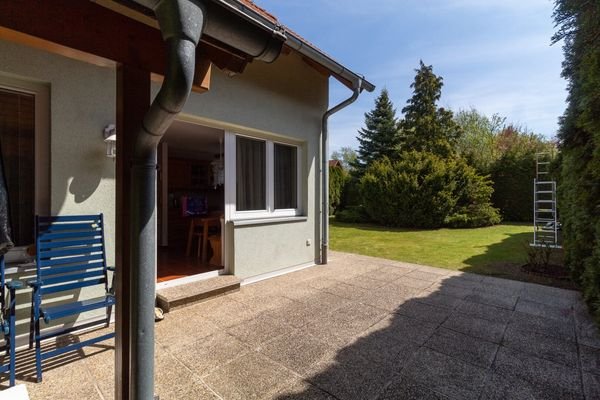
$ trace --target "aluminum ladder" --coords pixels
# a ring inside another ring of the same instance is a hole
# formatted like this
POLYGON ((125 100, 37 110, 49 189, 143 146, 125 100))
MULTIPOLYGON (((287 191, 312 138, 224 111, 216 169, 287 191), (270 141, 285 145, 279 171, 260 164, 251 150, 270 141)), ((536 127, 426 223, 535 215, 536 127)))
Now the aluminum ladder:
POLYGON ((536 153, 536 177, 534 180, 534 201, 533 205, 534 217, 534 237, 531 246, 542 247, 560 248, 559 239, 559 223, 557 213, 557 206, 556 181, 551 179, 550 172, 550 167, 552 156, 550 152, 536 153))

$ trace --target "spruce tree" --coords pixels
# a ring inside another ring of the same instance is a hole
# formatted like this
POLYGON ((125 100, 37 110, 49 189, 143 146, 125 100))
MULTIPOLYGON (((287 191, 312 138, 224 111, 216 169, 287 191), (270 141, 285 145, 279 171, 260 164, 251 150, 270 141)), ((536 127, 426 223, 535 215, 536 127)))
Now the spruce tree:
POLYGON ((402 151, 426 151, 441 157, 448 157, 454 154, 455 145, 460 135, 461 130, 454 120, 452 111, 437 107, 437 103, 441 96, 441 90, 443 86, 443 78, 434 74, 432 66, 427 66, 420 60, 420 66, 416 71, 416 75, 411 87, 413 91, 413 95, 402 110, 404 117, 399 123, 400 146, 402 151))
POLYGON ((398 149, 398 137, 396 113, 392 103, 389 97, 388 91, 384 88, 376 100, 374 109, 369 112, 365 113, 365 127, 359 130, 357 138, 359 145, 357 154, 357 158, 352 165, 357 176, 361 176, 369 165, 374 161, 380 159, 385 156, 393 159, 398 149))

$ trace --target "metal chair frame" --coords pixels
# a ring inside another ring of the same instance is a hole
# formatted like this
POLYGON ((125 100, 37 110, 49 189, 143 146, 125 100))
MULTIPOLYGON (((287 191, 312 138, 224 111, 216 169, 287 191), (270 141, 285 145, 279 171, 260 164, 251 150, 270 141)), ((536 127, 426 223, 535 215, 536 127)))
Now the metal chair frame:
POLYGON ((33 289, 30 328, 30 349, 35 344, 37 381, 42 382, 42 361, 72 351, 115 337, 114 332, 42 352, 41 344, 43 340, 104 324, 109 326, 115 298, 108 282, 108 271, 114 269, 107 266, 104 235, 104 223, 102 214, 92 215, 36 217, 36 279, 27 282, 33 289), (105 318, 41 333, 40 324, 42 320, 47 324, 58 319, 75 316, 85 312, 102 308, 106 308, 105 318), (44 296, 68 293, 75 290, 94 286, 103 286, 105 295, 81 301, 73 300, 56 305, 43 303, 44 296))
POLYGON ((6 283, 5 270, 5 264, 4 255, 0 255, 0 328, 5 342, 3 346, 8 358, 8 362, 0 366, 0 373, 9 372, 9 385, 14 387, 15 383, 16 348, 15 341, 15 319, 16 297, 16 290, 22 288, 23 284, 19 281, 13 280, 6 283), (8 289, 8 302, 6 296, 6 289, 8 289))

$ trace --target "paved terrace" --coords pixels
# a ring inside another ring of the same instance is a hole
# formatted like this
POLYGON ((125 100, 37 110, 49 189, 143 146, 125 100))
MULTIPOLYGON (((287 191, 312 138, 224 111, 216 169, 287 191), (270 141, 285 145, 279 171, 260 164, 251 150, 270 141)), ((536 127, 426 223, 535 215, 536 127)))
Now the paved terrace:
MULTIPOLYGON (((278 399, 282 400, 323 399, 600 399, 600 338, 576 292, 530 284, 334 252, 329 266, 319 266, 244 287, 237 293, 170 313, 156 327, 156 389, 162 399, 278 399)), ((113 342, 56 362, 56 367, 44 373, 44 384, 27 383, 31 399, 113 399, 113 342)), ((20 379, 32 379, 31 371, 20 369, 20 379)))

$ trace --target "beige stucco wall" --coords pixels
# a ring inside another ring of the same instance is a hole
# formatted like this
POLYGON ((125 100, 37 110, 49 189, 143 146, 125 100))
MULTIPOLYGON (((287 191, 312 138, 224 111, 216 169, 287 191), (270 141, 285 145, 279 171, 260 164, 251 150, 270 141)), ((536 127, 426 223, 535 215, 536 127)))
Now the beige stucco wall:
MULTIPOLYGON (((114 161, 105 157, 105 148, 102 139, 102 130, 108 124, 115 122, 116 74, 114 69, 98 67, 16 44, 0 41, 0 75, 25 82, 39 83, 50 86, 50 200, 49 209, 52 214, 65 214, 104 213, 106 229, 106 241, 108 261, 112 265, 114 258, 115 206, 114 161)), ((30 294, 27 290, 19 293, 19 332, 28 331, 28 322, 30 294)), ((69 297, 84 299, 95 295, 90 289, 71 293, 69 297)), ((23 271, 18 278, 26 278, 30 275, 23 271)))
MULTIPOLYGON (((311 262, 318 258, 319 206, 319 176, 320 120, 327 107, 328 79, 303 62, 297 54, 283 55, 274 64, 251 63, 243 74, 232 78, 215 68, 213 72, 210 91, 203 94, 192 93, 184 111, 185 116, 202 123, 236 132, 259 136, 291 139, 302 146, 303 174, 306 184, 303 190, 302 203, 306 220, 301 222, 268 224, 240 227, 229 224, 231 272, 243 278, 311 262)), ((57 214, 105 213, 108 261, 112 265, 114 258, 115 216, 115 162, 105 157, 101 131, 106 125, 115 122, 116 98, 116 73, 114 69, 95 66, 13 43, 0 41, 0 76, 47 85, 50 89, 50 213, 57 214)), ((27 332, 30 297, 28 290, 19 293, 19 333, 27 332)), ((96 296, 93 291, 86 289, 67 296, 82 299, 96 296)), ((32 273, 23 271, 17 278, 26 279, 32 273)), ((159 87, 153 84, 153 95, 159 87)))
MULTIPOLYGON (((196 117, 198 122, 234 132, 269 138, 281 138, 295 141, 302 145, 303 176, 305 184, 303 191, 303 210, 307 221, 287 223, 265 223, 249 226, 234 226, 228 222, 229 251, 233 253, 230 262, 231 272, 243 279, 285 268, 314 262, 319 256, 319 225, 320 211, 319 202, 320 190, 319 165, 321 118, 327 108, 328 96, 328 79, 301 60, 300 56, 293 53, 282 56, 272 64, 256 62, 249 65, 243 74, 231 77, 214 68, 209 92, 202 94, 193 93, 186 104, 184 114, 192 120, 196 117)), ((156 84, 153 88, 154 95, 158 89, 156 84)))

